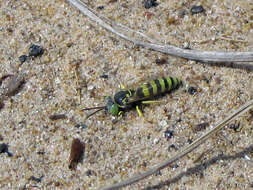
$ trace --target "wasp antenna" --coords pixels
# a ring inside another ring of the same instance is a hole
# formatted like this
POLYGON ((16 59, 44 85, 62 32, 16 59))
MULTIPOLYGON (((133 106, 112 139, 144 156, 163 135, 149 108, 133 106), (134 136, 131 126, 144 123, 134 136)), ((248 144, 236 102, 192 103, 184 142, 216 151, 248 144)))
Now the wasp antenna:
POLYGON ((88 115, 87 115, 86 119, 87 119, 98 112, 104 109, 106 107, 101 107, 100 109, 98 108, 99 109, 94 112, 88 115))
POLYGON ((101 107, 97 107, 85 108, 81 110, 83 111, 87 110, 100 109, 104 109, 106 107, 104 106, 99 106, 101 107))

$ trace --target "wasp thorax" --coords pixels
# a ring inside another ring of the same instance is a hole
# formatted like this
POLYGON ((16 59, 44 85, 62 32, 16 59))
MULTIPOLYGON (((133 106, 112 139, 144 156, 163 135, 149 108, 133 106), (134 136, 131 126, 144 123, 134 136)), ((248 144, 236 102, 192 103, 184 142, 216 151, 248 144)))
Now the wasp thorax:
POLYGON ((105 107, 106 111, 110 113, 111 115, 116 116, 117 116, 119 112, 119 108, 118 106, 113 100, 111 96, 107 96, 105 99, 106 106, 105 107))

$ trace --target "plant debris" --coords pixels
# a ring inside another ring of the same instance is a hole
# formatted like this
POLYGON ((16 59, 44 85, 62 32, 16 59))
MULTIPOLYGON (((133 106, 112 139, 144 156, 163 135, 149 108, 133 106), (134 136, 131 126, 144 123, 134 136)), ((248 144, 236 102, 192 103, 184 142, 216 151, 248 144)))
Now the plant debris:
POLYGON ((7 74, 0 78, 0 100, 4 98, 3 97, 7 96, 11 96, 15 94, 23 83, 24 83, 24 78, 23 74, 17 74, 13 75, 11 74, 7 74))
POLYGON ((64 114, 52 114, 54 115, 50 115, 49 118, 49 119, 54 121, 55 120, 63 119, 67 119, 67 116, 64 114))
POLYGON ((69 160, 69 169, 74 170, 75 170, 78 163, 79 162, 80 162, 82 155, 83 157, 85 147, 83 143, 78 139, 76 138, 77 139, 73 139, 71 146, 71 150, 69 160))

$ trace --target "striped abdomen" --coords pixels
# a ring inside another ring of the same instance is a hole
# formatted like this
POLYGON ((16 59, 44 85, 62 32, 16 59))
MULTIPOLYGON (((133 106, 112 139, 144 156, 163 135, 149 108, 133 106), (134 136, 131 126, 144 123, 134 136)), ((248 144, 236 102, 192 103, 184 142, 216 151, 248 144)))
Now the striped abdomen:
POLYGON ((141 100, 149 98, 155 96, 160 95, 166 92, 168 92, 172 90, 177 88, 181 83, 182 82, 178 79, 173 77, 162 77, 164 78, 159 78, 151 81, 147 83, 136 89, 134 96, 137 100, 141 100))

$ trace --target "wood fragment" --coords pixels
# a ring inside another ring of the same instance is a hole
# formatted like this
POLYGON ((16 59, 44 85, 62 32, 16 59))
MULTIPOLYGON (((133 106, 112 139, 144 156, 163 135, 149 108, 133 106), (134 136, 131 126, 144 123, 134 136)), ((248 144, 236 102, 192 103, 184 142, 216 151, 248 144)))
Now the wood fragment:
POLYGON ((64 114, 52 114, 54 115, 50 115, 49 118, 49 119, 55 121, 53 120, 65 119, 68 117, 64 114))
POLYGON ((0 79, 0 100, 2 100, 6 97, 8 97, 14 95, 18 91, 20 87, 24 82, 24 78, 23 74, 9 74, 2 76, 0 79))
POLYGON ((85 144, 80 141, 80 140, 76 138, 77 139, 73 139, 71 146, 71 150, 69 160, 69 169, 74 170, 75 170, 78 163, 79 161, 80 163, 81 158, 83 155, 85 146, 83 145, 85 144))

